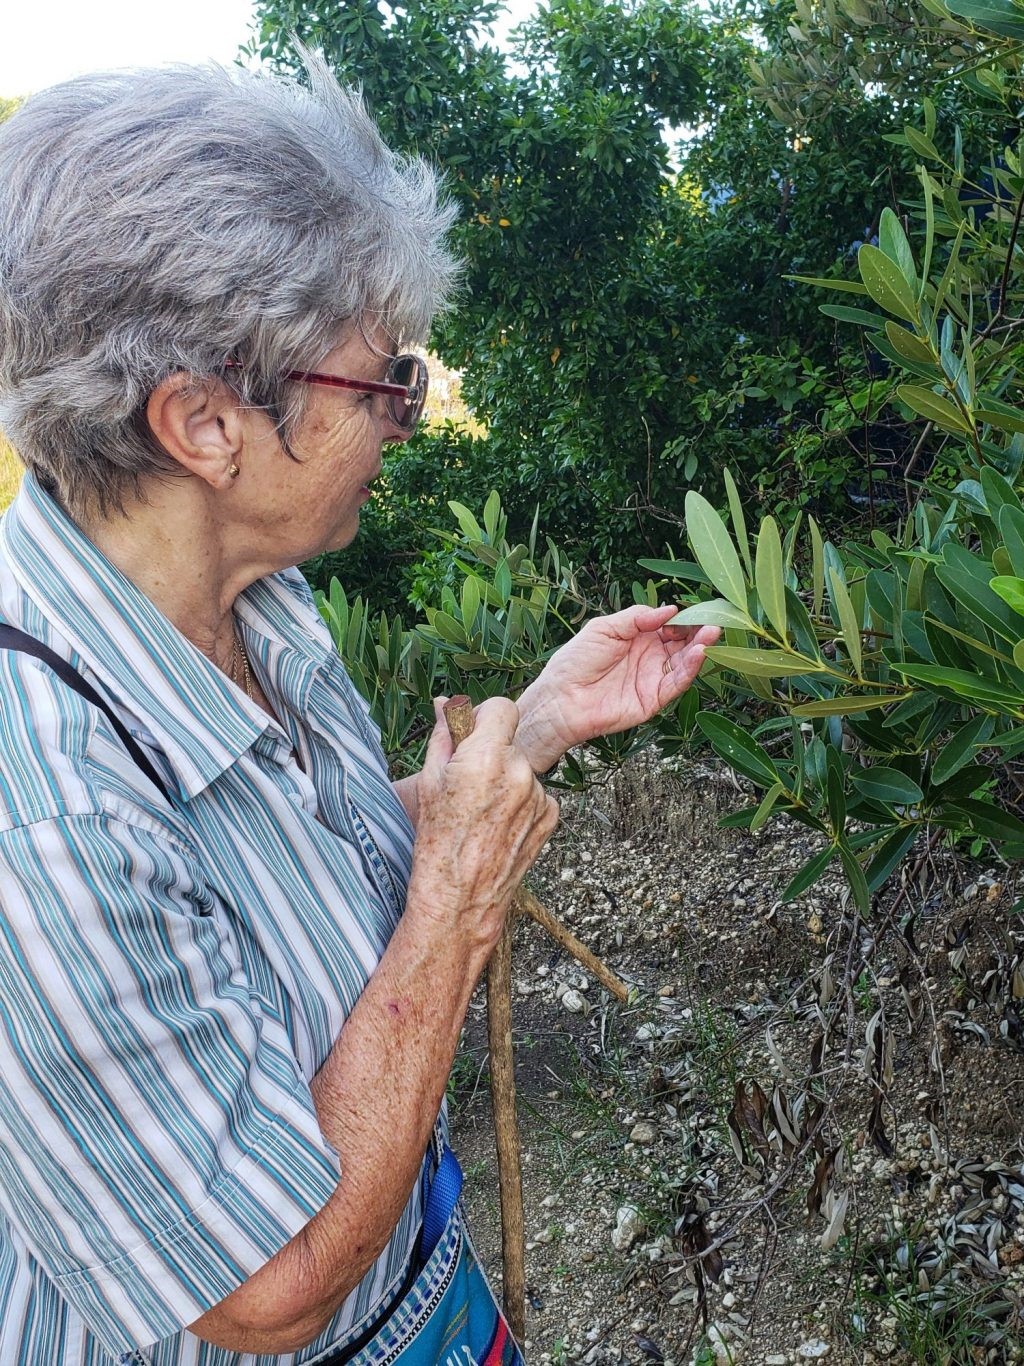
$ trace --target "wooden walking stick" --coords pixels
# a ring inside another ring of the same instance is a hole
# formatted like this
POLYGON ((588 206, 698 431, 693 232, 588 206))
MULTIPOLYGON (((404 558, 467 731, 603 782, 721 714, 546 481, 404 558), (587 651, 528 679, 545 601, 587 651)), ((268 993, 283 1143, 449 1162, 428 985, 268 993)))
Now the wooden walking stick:
MULTIPOLYGON (((496 1138, 502 1234, 503 1306, 512 1333, 521 1344, 525 1339, 525 1231, 519 1131, 517 1122, 511 1010, 512 935, 518 915, 527 913, 623 1003, 628 999, 628 988, 568 930, 522 886, 515 892, 501 935, 489 961, 487 971, 487 1022, 492 1104, 496 1138)), ((473 731, 473 706, 468 696, 452 697, 443 710, 455 746, 473 731)))

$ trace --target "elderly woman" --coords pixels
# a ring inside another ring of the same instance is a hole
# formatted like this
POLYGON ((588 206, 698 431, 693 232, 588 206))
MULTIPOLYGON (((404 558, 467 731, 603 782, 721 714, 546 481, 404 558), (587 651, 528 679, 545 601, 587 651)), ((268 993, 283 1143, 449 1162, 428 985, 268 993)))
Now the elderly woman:
POLYGON ((353 540, 386 444, 408 438, 422 410, 426 372, 403 348, 424 335, 454 276, 432 171, 389 154, 359 101, 311 61, 311 89, 234 70, 179 69, 84 77, 35 97, 0 130, 0 419, 29 471, 0 528, 0 729, 0 1362, 39 1366, 518 1361, 462 1232, 456 1166, 438 1114, 471 991, 500 932, 512 891, 554 829, 558 811, 535 777, 574 743, 636 723, 683 692, 713 635, 664 628, 672 609, 635 609, 588 624, 518 701, 489 700, 457 753, 439 724, 419 775, 392 785, 376 735, 294 565, 353 540))

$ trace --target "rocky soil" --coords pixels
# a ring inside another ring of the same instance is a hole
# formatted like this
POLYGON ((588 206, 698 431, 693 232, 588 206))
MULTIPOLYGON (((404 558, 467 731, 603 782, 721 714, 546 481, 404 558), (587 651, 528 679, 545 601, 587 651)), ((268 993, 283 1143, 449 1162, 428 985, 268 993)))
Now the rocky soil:
MULTIPOLYGON (((749 800, 732 776, 708 764, 677 769, 641 756, 586 797, 564 796, 563 827, 536 870, 532 889, 637 991, 629 1006, 617 1005, 530 923, 517 931, 514 1014, 527 1224, 528 1358, 531 1363, 828 1363, 919 1362, 931 1366, 1024 1361, 1024 918, 1016 908, 1024 888, 1019 869, 969 864, 937 849, 920 861, 916 878, 892 887, 868 924, 857 921, 840 880, 825 880, 797 902, 781 906, 778 893, 815 848, 813 833, 779 820, 757 834, 717 829, 717 818, 749 800)), ((481 999, 475 1002, 450 1087, 456 1146, 466 1171, 471 1224, 486 1267, 500 1279, 499 1228, 481 999)))

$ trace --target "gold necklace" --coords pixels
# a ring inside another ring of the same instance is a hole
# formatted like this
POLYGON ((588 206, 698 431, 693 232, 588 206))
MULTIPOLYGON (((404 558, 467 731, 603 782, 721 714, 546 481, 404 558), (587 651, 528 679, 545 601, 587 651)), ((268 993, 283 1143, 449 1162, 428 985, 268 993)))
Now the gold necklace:
POLYGON ((240 653, 242 665, 242 678, 246 694, 250 700, 254 700, 251 673, 244 645, 239 639, 237 632, 233 632, 233 642, 230 666, 230 675, 236 686, 242 686, 237 676, 238 672, 237 668, 238 660, 240 653))

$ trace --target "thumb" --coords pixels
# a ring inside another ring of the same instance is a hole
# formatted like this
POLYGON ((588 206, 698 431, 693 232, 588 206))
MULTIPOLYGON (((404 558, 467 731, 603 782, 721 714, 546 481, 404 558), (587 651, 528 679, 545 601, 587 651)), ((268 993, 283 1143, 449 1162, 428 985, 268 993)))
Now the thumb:
POLYGON ((450 760, 454 751, 454 744, 444 714, 444 706, 449 699, 443 695, 434 699, 435 725, 429 740, 424 758, 423 772, 436 779, 450 760))

